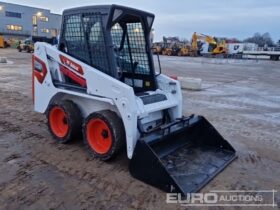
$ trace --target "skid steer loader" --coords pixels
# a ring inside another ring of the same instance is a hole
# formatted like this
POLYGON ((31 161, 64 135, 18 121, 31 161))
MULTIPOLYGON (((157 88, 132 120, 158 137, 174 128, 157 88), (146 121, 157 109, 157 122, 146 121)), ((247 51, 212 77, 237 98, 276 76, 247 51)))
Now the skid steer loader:
POLYGON ((130 160, 129 169, 133 177, 168 192, 179 192, 183 194, 199 190, 232 161, 236 158, 235 150, 215 129, 204 117, 195 115, 186 117, 182 115, 182 95, 179 82, 169 77, 155 71, 149 36, 155 16, 150 13, 118 5, 93 6, 70 9, 63 12, 62 26, 59 45, 55 47, 45 43, 36 42, 33 58, 33 96, 35 111, 46 114, 49 131, 59 143, 66 143, 82 135, 85 145, 90 154, 105 161, 114 157, 122 148, 126 147, 127 155, 130 160))

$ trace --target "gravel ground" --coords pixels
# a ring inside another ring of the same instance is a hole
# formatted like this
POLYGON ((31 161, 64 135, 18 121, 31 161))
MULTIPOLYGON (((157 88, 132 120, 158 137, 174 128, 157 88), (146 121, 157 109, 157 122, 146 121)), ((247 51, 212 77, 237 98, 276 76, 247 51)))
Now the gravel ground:
MULTIPOLYGON (((125 152, 109 163, 104 163, 89 157, 84 148, 82 141, 78 140, 68 145, 60 145, 55 143, 47 129, 45 116, 33 111, 31 92, 31 54, 18 52, 12 49, 0 49, 0 55, 9 58, 10 64, 0 64, 0 175, 0 209, 167 209, 181 209, 180 205, 166 204, 166 194, 161 191, 132 178, 128 171, 128 162, 125 152)), ((280 62, 247 60, 234 60, 179 57, 161 57, 163 72, 169 75, 196 77, 203 78, 203 91, 193 91, 183 90, 185 116, 193 113, 204 115, 235 148, 239 158, 228 167, 205 187, 202 192, 213 190, 280 190, 280 137, 280 62)), ((280 196, 278 191, 275 200, 276 204, 280 205, 280 196)))

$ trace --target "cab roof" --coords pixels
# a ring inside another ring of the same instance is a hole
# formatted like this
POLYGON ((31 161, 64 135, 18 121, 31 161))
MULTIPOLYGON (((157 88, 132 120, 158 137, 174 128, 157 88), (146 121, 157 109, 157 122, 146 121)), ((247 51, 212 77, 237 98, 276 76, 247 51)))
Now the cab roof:
POLYGON ((65 10, 63 13, 63 20, 65 16, 72 15, 86 14, 97 13, 102 14, 103 18, 106 23, 105 25, 109 28, 120 18, 124 16, 125 16, 127 21, 129 21, 133 22, 140 19, 135 19, 136 16, 141 17, 141 18, 145 23, 146 24, 148 29, 151 30, 151 29, 155 16, 154 14, 140 10, 124 6, 112 4, 113 5, 101 5, 91 6, 79 7, 65 10))
POLYGON ((131 13, 143 16, 150 16, 154 18, 154 14, 144 11, 128 7, 114 4, 110 5, 101 5, 89 6, 79 7, 67 9, 63 11, 63 15, 78 14, 83 13, 87 13, 98 12, 109 15, 113 10, 118 9, 124 11, 124 12, 129 11, 131 13))

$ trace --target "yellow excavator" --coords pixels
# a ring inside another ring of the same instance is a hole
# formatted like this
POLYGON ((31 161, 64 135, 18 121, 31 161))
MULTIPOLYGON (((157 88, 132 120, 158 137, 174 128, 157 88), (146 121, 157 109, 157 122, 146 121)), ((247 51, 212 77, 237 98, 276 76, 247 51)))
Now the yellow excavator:
POLYGON ((192 35, 191 48, 191 56, 198 56, 200 53, 200 49, 199 42, 203 41, 208 43, 209 45, 209 51, 212 55, 216 55, 228 53, 227 52, 226 42, 225 41, 217 42, 216 39, 211 36, 197 33, 196 32, 192 35))

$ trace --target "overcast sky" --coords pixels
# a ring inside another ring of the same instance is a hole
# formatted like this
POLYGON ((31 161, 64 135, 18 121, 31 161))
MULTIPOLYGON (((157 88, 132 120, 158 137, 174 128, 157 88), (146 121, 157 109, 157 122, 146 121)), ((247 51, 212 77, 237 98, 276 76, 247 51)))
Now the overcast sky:
POLYGON ((133 7, 151 12, 156 15, 154 26, 157 41, 161 40, 163 36, 177 36, 189 39, 194 31, 219 37, 235 37, 241 39, 251 36, 256 32, 264 33, 269 32, 275 41, 280 39, 280 0, 194 0, 109 0, 105 1, 99 0, 16 0, 3 0, 6 2, 51 9, 52 12, 61 14, 63 10, 67 8, 80 6, 100 4, 111 4, 113 3, 133 7))

